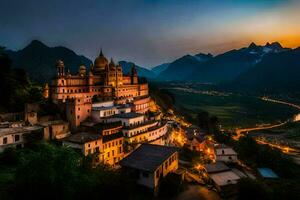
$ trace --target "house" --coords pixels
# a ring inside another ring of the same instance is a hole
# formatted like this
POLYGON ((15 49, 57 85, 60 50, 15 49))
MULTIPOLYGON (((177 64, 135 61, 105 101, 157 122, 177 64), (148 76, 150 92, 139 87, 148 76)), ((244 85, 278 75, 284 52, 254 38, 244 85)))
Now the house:
POLYGON ((0 129, 0 152, 4 151, 4 149, 10 147, 14 147, 19 148, 24 147, 24 144, 30 140, 27 136, 30 135, 39 134, 40 137, 38 138, 42 139, 43 137, 43 127, 39 126, 15 126, 17 127, 1 128, 0 129))
POLYGON ((131 106, 128 104, 119 105, 115 105, 114 101, 108 101, 104 102, 100 102, 94 103, 92 105, 92 117, 93 121, 97 122, 101 122, 105 121, 108 117, 118 114, 127 113, 131 112, 131 106))
POLYGON ((186 146, 191 150, 196 151, 203 151, 202 146, 203 146, 202 144, 204 141, 205 140, 204 137, 198 136, 194 136, 188 137, 187 135, 186 139, 187 138, 185 145, 186 146))
POLYGON ((74 134, 73 134, 63 139, 62 142, 63 146, 65 146, 73 148, 78 150, 81 151, 84 156, 91 155, 97 153, 97 154, 100 153, 100 150, 102 146, 102 136, 98 134, 94 134, 86 132, 82 132, 74 134))
POLYGON ((138 184, 146 187, 151 189, 155 192, 157 191, 161 178, 165 177, 167 174, 173 172, 178 169, 178 153, 176 148, 158 145, 148 144, 142 144, 135 150, 121 161, 120 164, 122 168, 126 170, 133 176, 137 179, 138 184))
POLYGON ((47 139, 52 139, 50 140, 57 139, 61 139, 70 135, 69 123, 65 121, 59 120, 55 120, 51 121, 41 122, 40 125, 44 127, 44 138, 47 139))
POLYGON ((213 155, 215 161, 228 162, 236 162, 238 161, 237 156, 237 154, 232 148, 227 146, 223 144, 217 144, 219 145, 215 145, 213 155))
POLYGON ((72 148, 80 150, 84 156, 93 155, 95 156, 95 163, 102 163, 114 166, 116 164, 124 157, 124 147, 123 149, 124 142, 124 138, 121 132, 117 132, 111 131, 113 132, 108 132, 102 135, 98 133, 92 132, 80 132, 69 136, 63 139, 62 142, 64 146, 68 146, 72 148))
POLYGON ((108 123, 114 122, 121 121, 123 126, 132 126, 143 123, 145 121, 145 117, 144 115, 139 113, 130 112, 128 113, 117 114, 112 117, 108 118, 107 119, 105 122, 108 123))
POLYGON ((204 167, 205 172, 207 173, 210 179, 219 192, 226 192, 227 194, 231 193, 231 194, 236 192, 236 189, 234 185, 238 182, 241 178, 246 177, 242 172, 236 169, 231 169, 222 162, 215 162, 217 163, 209 164, 205 164, 204 167))
POLYGON ((122 160, 124 156, 124 138, 122 132, 112 134, 103 136, 102 145, 103 145, 101 150, 103 149, 100 159, 103 163, 108 164, 114 166, 122 160))

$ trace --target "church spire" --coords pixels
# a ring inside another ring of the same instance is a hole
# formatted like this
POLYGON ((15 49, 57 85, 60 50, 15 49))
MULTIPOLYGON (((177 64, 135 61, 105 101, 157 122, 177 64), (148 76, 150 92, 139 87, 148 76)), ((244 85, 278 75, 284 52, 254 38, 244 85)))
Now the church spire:
POLYGON ((105 56, 103 54, 102 47, 101 47, 99 56, 105 56))

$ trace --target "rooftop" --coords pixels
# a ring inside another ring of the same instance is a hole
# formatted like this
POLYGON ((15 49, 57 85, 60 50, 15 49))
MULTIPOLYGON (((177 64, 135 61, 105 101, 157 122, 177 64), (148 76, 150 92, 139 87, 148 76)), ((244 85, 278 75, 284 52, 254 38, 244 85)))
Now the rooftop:
POLYGON ((115 121, 117 122, 105 123, 100 123, 94 124, 94 127, 93 125, 94 130, 99 131, 108 130, 112 129, 121 128, 122 126, 122 125, 121 121, 115 121))
POLYGON ((93 141, 101 139, 102 136, 98 134, 94 134, 86 132, 81 132, 79 133, 73 134, 63 139, 63 141, 71 142, 73 143, 82 144, 93 141))
POLYGON ((140 117, 145 115, 142 114, 133 112, 129 112, 131 113, 125 113, 114 115, 114 118, 127 118, 127 119, 140 117))
POLYGON ((224 171, 226 172, 215 173, 210 175, 210 177, 217 185, 222 186, 228 185, 231 184, 236 184, 237 182, 240 178, 237 174, 232 171, 224 171))
POLYGON ((55 125, 61 125, 68 124, 68 122, 61 120, 55 120, 51 121, 48 121, 40 123, 40 124, 44 126, 55 125))
POLYGON ((154 120, 147 120, 149 121, 145 121, 142 123, 128 126, 124 126, 123 129, 126 130, 130 130, 141 127, 149 125, 151 125, 156 126, 154 125, 158 122, 154 120))
POLYGON ((142 144, 142 145, 122 160, 121 160, 120 164, 121 166, 126 167, 137 169, 145 171, 153 172, 166 160, 177 151, 177 149, 173 147, 162 146, 160 145, 146 144, 142 144))
POLYGON ((99 107, 92 107, 92 110, 95 111, 109 110, 114 109, 116 109, 120 106, 108 106, 106 107, 103 106, 99 107))
POLYGON ((38 130, 43 128, 40 126, 24 126, 26 127, 22 127, 8 128, 0 128, 0 136, 10 135, 11 134, 26 133, 30 133, 32 131, 38 130))
POLYGON ((216 173, 221 172, 228 171, 231 169, 222 162, 215 162, 217 163, 209 164, 205 164, 204 167, 207 173, 216 173))
POLYGON ((275 173, 272 169, 268 168, 258 168, 258 170, 260 174, 263 178, 279 178, 277 174, 275 174, 275 173))
POLYGON ((103 143, 105 143, 113 140, 118 139, 123 137, 123 133, 121 132, 117 132, 119 133, 116 133, 108 135, 104 135, 103 138, 103 143))

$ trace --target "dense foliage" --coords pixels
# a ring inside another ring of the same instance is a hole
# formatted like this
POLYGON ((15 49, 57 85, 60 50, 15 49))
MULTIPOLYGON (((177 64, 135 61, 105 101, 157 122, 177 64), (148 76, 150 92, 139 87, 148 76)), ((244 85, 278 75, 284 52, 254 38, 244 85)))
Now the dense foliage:
POLYGON ((4 51, 4 47, 0 47, 0 89, 1 93, 0 104, 0 112, 16 112, 24 110, 24 103, 31 102, 36 102, 41 100, 42 96, 41 87, 32 83, 29 79, 26 73, 23 69, 12 68, 12 61, 4 51))
MULTIPOLYGON (((31 147, 30 149, 18 150, 9 149, 0 155, 0 161, 2 166, 16 169, 12 172, 14 175, 5 191, 0 191, 0 198, 5 197, 9 199, 95 199, 106 198, 106 194, 112 199, 122 198, 123 199, 130 199, 135 187, 132 180, 120 171, 112 169, 106 166, 101 166, 95 167, 90 163, 90 159, 81 157, 81 154, 76 152, 72 149, 57 146, 50 144, 43 143, 31 147)), ((0 175, 1 177, 1 168, 0 175)))
POLYGON ((169 199, 172 197, 174 197, 180 193, 184 188, 183 181, 182 181, 180 176, 173 173, 171 173, 169 174, 161 180, 159 190, 159 195, 160 197, 169 199))
POLYGON ((235 145, 235 149, 236 149, 240 158, 246 162, 246 163, 254 168, 261 167, 268 167, 274 170, 280 177, 289 178, 300 178, 300 171, 299 166, 292 161, 288 156, 284 155, 278 150, 270 147, 266 145, 257 144, 255 140, 250 137, 242 137, 235 145))
POLYGON ((173 95, 168 90, 164 89, 160 89, 156 84, 157 83, 150 83, 149 88, 150 91, 149 92, 151 96, 151 97, 156 103, 156 104, 160 106, 164 112, 166 112, 170 109, 173 109, 173 106, 175 102, 175 99, 173 95))

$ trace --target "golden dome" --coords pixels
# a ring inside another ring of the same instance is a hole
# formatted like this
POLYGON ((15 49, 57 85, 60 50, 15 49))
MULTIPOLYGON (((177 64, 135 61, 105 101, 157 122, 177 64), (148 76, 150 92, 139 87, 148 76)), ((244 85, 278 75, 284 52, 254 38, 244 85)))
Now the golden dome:
POLYGON ((95 59, 94 64, 94 71, 97 72, 104 70, 105 70, 105 66, 108 65, 108 61, 105 57, 102 52, 102 49, 98 57, 95 59))

